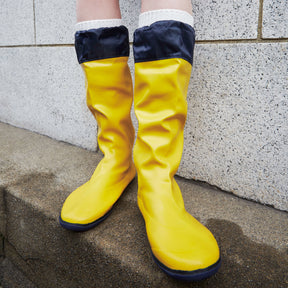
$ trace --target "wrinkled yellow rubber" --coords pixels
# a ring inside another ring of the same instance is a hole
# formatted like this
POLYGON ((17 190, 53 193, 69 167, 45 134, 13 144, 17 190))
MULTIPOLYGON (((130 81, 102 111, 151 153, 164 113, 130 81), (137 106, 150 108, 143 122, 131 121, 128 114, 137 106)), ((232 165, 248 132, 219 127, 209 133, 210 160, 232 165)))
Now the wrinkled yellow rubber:
POLYGON ((219 259, 220 255, 217 243, 210 231, 187 212, 186 212, 181 192, 174 178, 176 172, 180 163, 183 147, 183 132, 187 111, 186 97, 192 65, 181 58, 135 63, 135 83, 134 98, 135 112, 139 122, 139 127, 134 152, 134 159, 138 176, 138 204, 145 221, 148 238, 154 256, 167 267, 174 270, 193 271, 206 268, 216 263, 219 259))
POLYGON ((136 172, 135 167, 132 161, 132 150, 134 139, 134 130, 130 116, 130 112, 133 99, 133 90, 131 76, 127 63, 128 57, 113 58, 88 62, 82 64, 86 78, 87 105, 97 120, 98 126, 98 143, 99 147, 105 156, 98 165, 90 180, 69 195, 64 204, 61 213, 61 219, 66 222, 77 224, 88 224, 97 220, 106 214, 112 207, 121 195, 125 188, 135 176, 136 172))

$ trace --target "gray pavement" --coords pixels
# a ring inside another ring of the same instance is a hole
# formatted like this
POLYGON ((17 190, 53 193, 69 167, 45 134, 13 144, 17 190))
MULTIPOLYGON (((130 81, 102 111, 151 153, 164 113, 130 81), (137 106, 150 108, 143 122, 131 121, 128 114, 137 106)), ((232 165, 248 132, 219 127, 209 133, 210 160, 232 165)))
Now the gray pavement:
POLYGON ((153 262, 150 253, 143 220, 137 206, 137 181, 135 180, 129 185, 110 217, 97 227, 84 233, 74 233, 63 229, 57 222, 62 203, 69 193, 89 178, 101 158, 101 154, 92 152, 21 129, 0 123, 0 231, 4 240, 0 246, 0 280, 3 288, 26 287, 78 287, 230 287, 288 287, 288 213, 235 197, 230 194, 201 183, 176 177, 183 194, 186 209, 212 231, 220 244, 223 261, 220 271, 209 279, 195 283, 185 283, 174 280, 163 274, 153 262))

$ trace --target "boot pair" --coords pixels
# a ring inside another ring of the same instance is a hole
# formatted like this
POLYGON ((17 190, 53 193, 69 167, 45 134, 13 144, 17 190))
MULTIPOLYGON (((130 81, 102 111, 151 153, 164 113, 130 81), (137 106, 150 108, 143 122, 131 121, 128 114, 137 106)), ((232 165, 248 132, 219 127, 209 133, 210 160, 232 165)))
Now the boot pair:
POLYGON ((220 268, 220 255, 217 243, 210 231, 189 214, 185 209, 181 192, 174 178, 180 163, 183 147, 183 133, 187 111, 186 97, 192 65, 195 36, 194 29, 189 24, 173 20, 162 20, 140 28, 135 31, 133 45, 135 64, 134 106, 139 125, 134 151, 134 164, 132 160, 132 151, 134 140, 134 130, 130 116, 133 97, 133 90, 131 76, 127 63, 129 55, 128 29, 123 26, 78 31, 75 36, 75 44, 78 60, 82 66, 86 77, 87 104, 98 122, 98 145, 105 156, 98 165, 90 180, 70 194, 63 205, 59 223, 66 229, 77 231, 86 231, 103 221, 110 213, 112 208, 127 186, 134 179, 137 169, 138 181, 138 205, 145 221, 146 229, 154 260, 163 271, 174 278, 185 280, 201 280, 214 274, 220 268))

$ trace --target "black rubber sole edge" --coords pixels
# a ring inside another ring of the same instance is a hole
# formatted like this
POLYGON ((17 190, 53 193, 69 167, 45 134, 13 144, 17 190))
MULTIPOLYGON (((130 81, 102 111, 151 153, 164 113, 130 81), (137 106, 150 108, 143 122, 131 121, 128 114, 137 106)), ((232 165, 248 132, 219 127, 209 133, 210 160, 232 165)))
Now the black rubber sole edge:
POLYGON ((167 267, 158 260, 152 253, 152 256, 155 262, 159 267, 160 269, 170 276, 176 279, 186 281, 198 281, 203 280, 210 277, 216 273, 219 269, 221 265, 221 256, 219 259, 216 263, 204 269, 202 269, 191 271, 174 270, 167 267))
POLYGON ((111 213, 114 206, 107 212, 107 213, 100 218, 93 222, 86 224, 79 224, 67 222, 63 220, 62 219, 60 215, 59 217, 59 222, 62 227, 68 230, 79 232, 87 231, 96 226, 106 219, 111 213))

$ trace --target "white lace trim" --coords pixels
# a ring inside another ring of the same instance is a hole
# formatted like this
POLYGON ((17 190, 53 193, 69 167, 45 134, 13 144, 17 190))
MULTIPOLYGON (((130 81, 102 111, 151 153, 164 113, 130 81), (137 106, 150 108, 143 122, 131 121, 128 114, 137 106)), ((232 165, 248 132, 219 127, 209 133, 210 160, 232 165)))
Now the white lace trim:
POLYGON ((76 31, 80 31, 84 30, 95 29, 106 27, 112 27, 121 26, 122 24, 122 19, 102 19, 98 20, 94 20, 88 21, 78 22, 75 26, 76 31))

